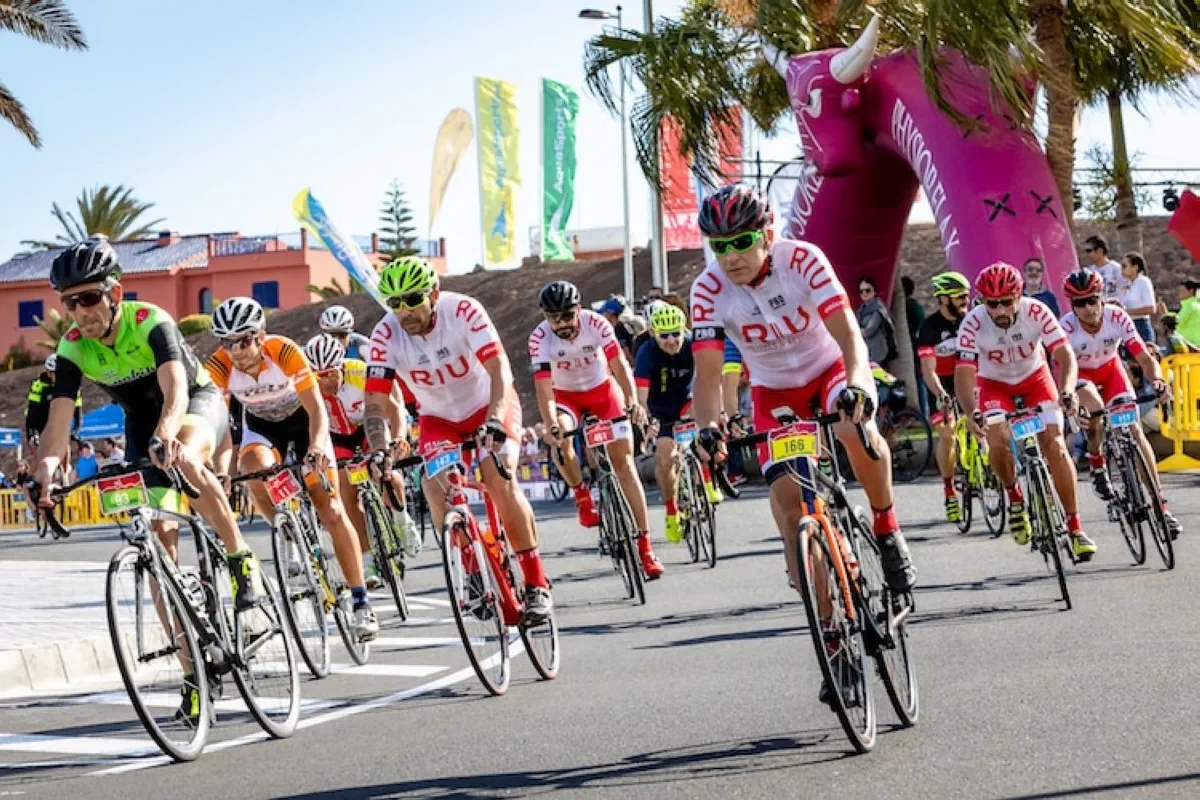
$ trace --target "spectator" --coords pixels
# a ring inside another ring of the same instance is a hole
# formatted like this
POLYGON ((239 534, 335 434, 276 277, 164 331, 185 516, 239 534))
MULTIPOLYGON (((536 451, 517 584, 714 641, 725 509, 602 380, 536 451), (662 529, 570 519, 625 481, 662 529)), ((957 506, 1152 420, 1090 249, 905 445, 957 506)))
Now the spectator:
POLYGON ((1146 342, 1154 342, 1155 336, 1151 317, 1156 307, 1154 288, 1150 278, 1146 275, 1145 262, 1141 254, 1133 250, 1123 257, 1122 274, 1127 283, 1125 292, 1117 298, 1132 319, 1138 332, 1146 342))
POLYGON ((1180 307, 1177 317, 1177 333, 1190 349, 1195 350, 1200 349, 1200 307, 1197 303, 1196 290, 1200 288, 1200 282, 1187 275, 1180 283, 1179 287, 1180 307))
POLYGON ((887 309, 878 295, 875 281, 868 276, 859 280, 858 289, 861 303, 856 313, 863 336, 867 345, 870 360, 883 367, 896 357, 894 324, 887 309))
POLYGON ((1106 240, 1099 236, 1091 236, 1086 239, 1084 248, 1087 259, 1091 266, 1099 272, 1104 280, 1104 296, 1106 300, 1113 300, 1119 297, 1126 282, 1121 270, 1121 266, 1109 257, 1107 244, 1106 240))
POLYGON ((92 477, 97 474, 99 466, 91 444, 85 441, 80 443, 78 454, 75 464, 76 473, 80 479, 84 479, 92 477))
POLYGON ((123 464, 125 460, 125 452, 119 445, 118 441, 112 437, 105 438, 100 446, 101 457, 98 466, 103 467, 123 464))
POLYGON ((664 299, 664 293, 662 288, 657 286, 653 286, 645 293, 645 298, 647 303, 657 300, 664 299))
POLYGON ((913 295, 915 291, 915 285, 913 279, 908 276, 902 276, 901 281, 902 289, 906 299, 906 312, 914 355, 916 351, 916 333, 926 318, 926 314, 921 304, 913 295))
POLYGON ((1167 354, 1179 354, 1193 352, 1194 351, 1177 331, 1177 316, 1173 313, 1167 313, 1163 315, 1162 320, 1166 341, 1166 346, 1165 350, 1167 354))
POLYGON ((635 343, 636 339, 648 329, 643 320, 635 315, 622 296, 618 295, 611 295, 609 299, 593 305, 594 310, 603 315, 613 326, 616 337, 619 343, 625 351, 627 359, 632 363, 635 343))
POLYGON ((1043 281, 1045 269, 1042 261, 1037 258, 1030 258, 1023 264, 1024 286, 1024 294, 1045 304, 1049 307, 1056 317, 1061 316, 1056 296, 1052 290, 1043 286, 1043 281))

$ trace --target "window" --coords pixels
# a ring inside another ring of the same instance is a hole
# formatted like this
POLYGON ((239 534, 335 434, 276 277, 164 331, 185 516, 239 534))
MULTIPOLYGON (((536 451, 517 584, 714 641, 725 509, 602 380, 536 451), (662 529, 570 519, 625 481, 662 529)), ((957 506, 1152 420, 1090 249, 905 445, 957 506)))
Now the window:
POLYGON ((37 327, 37 320, 41 319, 45 319, 43 300, 30 300, 28 301, 19 301, 18 308, 19 327, 26 328, 33 327, 37 327))
POLYGON ((207 288, 200 289, 198 300, 199 308, 199 313, 204 314, 211 314, 213 310, 212 293, 211 289, 207 288))
POLYGON ((252 283, 252 297, 265 308, 279 308, 279 300, 278 281, 265 281, 252 283))
POLYGON ((138 298, 138 292, 134 291, 125 291, 123 294, 123 300, 128 301, 136 301, 138 298))

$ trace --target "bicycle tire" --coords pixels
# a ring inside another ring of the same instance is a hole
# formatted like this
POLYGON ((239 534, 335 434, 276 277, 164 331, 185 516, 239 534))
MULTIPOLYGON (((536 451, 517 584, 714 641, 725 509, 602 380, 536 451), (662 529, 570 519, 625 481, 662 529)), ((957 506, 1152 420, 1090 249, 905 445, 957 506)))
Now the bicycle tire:
MULTIPOLYGON (((126 635, 131 633, 133 646, 146 640, 144 632, 136 629, 131 632, 124 631, 119 620, 121 610, 132 606, 138 609, 137 616, 142 616, 143 601, 136 599, 131 603, 121 599, 118 584, 126 565, 133 567, 139 588, 144 576, 149 581, 148 558, 138 546, 126 546, 117 551, 109 562, 106 586, 107 622, 115 656, 121 677, 135 711, 150 737, 162 751, 176 761, 192 761, 203 751, 211 724, 213 698, 209 692, 206 666, 196 633, 183 609, 183 601, 173 583, 167 580, 164 595, 171 610, 171 617, 181 624, 174 636, 168 631, 166 638, 177 640, 182 635, 184 645, 193 656, 193 679, 199 694, 199 713, 194 728, 173 714, 160 721, 155 715, 155 709, 162 709, 158 703, 151 703, 138 686, 138 662, 143 660, 129 651, 130 640, 126 635), (171 736, 168 727, 189 735, 182 742, 171 736)), ((151 601, 152 614, 161 622, 162 618, 151 601)), ((140 588, 135 591, 135 598, 142 593, 140 588)), ((184 683, 181 671, 180 690, 184 683)))
POLYGON ((1136 524, 1133 506, 1133 498, 1136 493, 1136 480, 1135 469, 1129 459, 1128 444, 1123 442, 1117 447, 1106 441, 1106 463, 1105 468, 1108 473, 1112 498, 1108 503, 1109 519, 1117 524, 1129 551, 1137 566, 1145 563, 1147 552, 1144 532, 1140 525, 1136 524))
POLYGON ((974 492, 969 471, 963 469, 961 463, 956 459, 953 478, 953 488, 960 507, 960 519, 954 523, 959 533, 965 535, 969 533, 972 524, 973 508, 972 500, 974 492))
MULTIPOLYGON (((557 677, 561 662, 561 655, 558 624, 552 608, 549 616, 545 621, 532 626, 527 625, 523 618, 518 625, 518 629, 525 646, 526 653, 535 670, 543 680, 552 680, 557 677)), ((524 577, 510 547, 506 545, 504 551, 508 577, 513 588, 519 592, 518 599, 523 609, 524 605, 524 577)))
POLYGON ((688 462, 684 460, 685 468, 677 478, 677 501, 678 507, 683 515, 683 532, 689 555, 692 563, 698 563, 701 556, 698 527, 700 523, 697 511, 698 502, 695 500, 693 488, 690 478, 690 471, 687 467, 688 462))
POLYGON ((876 716, 871 684, 867 674, 865 648, 860 632, 852 629, 848 620, 842 620, 840 625, 847 669, 856 671, 855 687, 858 691, 858 707, 862 709, 862 723, 851 717, 850 709, 842 693, 839 677, 843 668, 840 662, 836 674, 820 619, 814 581, 814 563, 810 549, 812 543, 816 542, 821 554, 821 562, 827 570, 825 581, 830 590, 832 605, 836 614, 845 614, 845 602, 839 580, 832 565, 832 560, 822 527, 811 518, 804 518, 798 526, 796 541, 799 582, 798 589, 802 597, 811 637, 822 676, 832 691, 832 708, 851 744, 858 753, 867 753, 874 747, 876 735, 876 716))
POLYGON ((374 550, 374 557, 377 569, 382 573, 397 609, 397 615, 401 621, 407 620, 410 614, 410 610, 404 583, 406 568, 403 549, 394 526, 394 518, 376 491, 368 490, 365 496, 364 512, 374 550))
POLYGON ((284 590, 282 594, 285 614, 292 637, 309 672, 318 679, 328 676, 331 668, 331 657, 324 600, 324 591, 312 567, 312 558, 308 549, 298 537, 294 522, 288 521, 272 529, 272 546, 277 582, 284 590), (302 583, 289 575, 291 563, 297 564, 301 571, 302 583))
POLYGON ((627 598, 635 600, 642 605, 646 603, 644 581, 636 548, 633 542, 633 528, 632 515, 614 476, 609 475, 602 487, 602 526, 607 516, 607 525, 605 529, 608 533, 610 553, 616 569, 621 575, 626 591, 627 598))
MULTIPOLYGON (((980 470, 982 478, 982 487, 979 497, 985 523, 993 538, 997 538, 1005 532, 1005 526, 1007 515, 1007 502, 1004 488, 993 470, 981 464, 976 468, 980 470), (994 497, 994 502, 989 502, 989 491, 994 497)), ((982 452, 978 452, 976 458, 982 458, 982 452)))
POLYGON ((926 471, 933 454, 933 431, 928 419, 913 409, 904 409, 884 415, 886 419, 886 431, 881 425, 881 432, 892 454, 892 474, 895 481, 906 483, 914 481, 926 471))
POLYGON ((443 551, 443 570, 457 628, 472 669, 490 695, 497 696, 506 693, 511 677, 511 664, 507 632, 498 601, 498 594, 492 587, 492 577, 482 542, 468 534, 467 524, 461 512, 452 510, 447 513, 441 538, 443 551), (476 651, 476 646, 484 644, 488 635, 494 635, 498 652, 485 654, 476 651), (478 638, 467 628, 481 622, 478 638), (499 670, 494 676, 489 670, 491 660, 499 670), (471 567, 479 578, 472 582, 471 567))
POLYGON ((331 572, 330 565, 335 561, 322 554, 326 575, 335 599, 331 611, 343 645, 351 659, 356 665, 361 666, 369 662, 371 650, 370 640, 358 639, 353 628, 353 597, 349 587, 341 573, 340 567, 334 567, 331 572))
POLYGON ((568 485, 557 465, 554 461, 553 456, 547 459, 547 469, 548 479, 551 495, 555 502, 563 502, 567 497, 570 490, 568 485))
POLYGON ((715 568, 717 561, 717 552, 715 538, 715 510, 708 498, 702 470, 698 460, 693 456, 687 459, 689 476, 696 515, 696 530, 700 553, 709 568, 715 568))
POLYGON ((1173 570, 1176 562, 1174 548, 1158 491, 1143 453, 1140 447, 1134 447, 1135 463, 1142 490, 1143 501, 1146 505, 1145 521, 1151 526, 1152 537, 1167 570, 1173 570))
POLYGON ((1034 469, 1029 470, 1030 494, 1034 503, 1034 514, 1031 520, 1040 530, 1035 530, 1034 535, 1044 559, 1049 561, 1058 581, 1061 597, 1068 611, 1073 607, 1068 587, 1066 574, 1060 551, 1061 547, 1059 536, 1047 502, 1048 497, 1056 499, 1056 495, 1048 494, 1053 492, 1044 462, 1036 461, 1034 469))
POLYGON ((614 476, 613 481, 618 490, 615 496, 614 502, 618 511, 618 515, 621 543, 626 555, 623 562, 634 587, 634 597, 640 606, 646 604, 645 581, 638 549, 635 543, 636 531, 632 511, 627 499, 617 483, 614 476))

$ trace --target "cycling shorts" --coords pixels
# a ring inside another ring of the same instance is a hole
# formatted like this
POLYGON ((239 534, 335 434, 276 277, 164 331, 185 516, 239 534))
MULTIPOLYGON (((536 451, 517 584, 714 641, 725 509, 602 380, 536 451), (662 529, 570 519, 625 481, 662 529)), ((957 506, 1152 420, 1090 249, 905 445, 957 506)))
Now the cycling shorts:
POLYGON ((335 456, 338 460, 353 457, 356 453, 365 453, 369 451, 369 447, 363 426, 359 425, 352 433, 342 434, 331 432, 331 437, 335 456))
POLYGON ((1114 357, 1105 364, 1093 369, 1079 368, 1079 383, 1086 381, 1094 384, 1105 406, 1111 404, 1114 399, 1122 395, 1134 396, 1134 391, 1124 367, 1119 358, 1114 357))
MULTIPOLYGON (((434 416, 428 412, 422 414, 417 447, 417 451, 422 457, 426 457, 442 442, 460 443, 476 434, 477 430, 487 422, 487 406, 483 406, 464 420, 455 422, 434 416)), ((519 457, 521 422, 522 414, 519 402, 512 402, 501 422, 508 437, 500 449, 500 455, 510 459, 519 457)), ((464 454, 464 463, 471 463, 474 452, 464 454)))
MULTIPOLYGON (((554 396, 559 412, 568 415, 574 427, 579 427, 583 416, 590 413, 601 420, 611 420, 625 415, 622 394, 615 381, 610 377, 598 386, 584 391, 572 391, 554 388, 554 396)), ((618 438, 632 440, 632 425, 626 420, 614 425, 614 432, 618 438)))
POLYGON ((1016 398, 1021 398, 1026 409, 1040 408, 1040 416, 1046 425, 1062 426, 1063 416, 1058 404, 1059 395, 1048 366, 1043 363, 1035 372, 1018 383, 1010 384, 977 376, 977 384, 979 391, 979 407, 989 422, 1002 416, 1006 412, 1016 411, 1016 398))
POLYGON ((691 416, 692 404, 690 400, 681 407, 676 409, 664 409, 652 407, 649 410, 652 417, 659 422, 658 438, 674 439, 673 426, 682 418, 691 416))
MULTIPOLYGON (((198 389, 189 397, 187 410, 181 422, 181 427, 193 427, 202 430, 209 439, 210 455, 225 436, 229 423, 229 414, 221 393, 215 386, 209 385, 198 389)), ((127 412, 125 424, 125 458, 130 464, 149 457, 149 445, 159 422, 159 417, 152 415, 135 415, 127 412)), ((154 469, 147 473, 147 487, 159 488, 171 485, 165 475, 154 469)))
MULTIPOLYGON (((304 459, 310 448, 308 413, 301 407, 281 421, 266 421, 246 412, 244 416, 244 430, 239 455, 255 447, 264 447, 273 452, 276 462, 280 463, 286 458, 290 448, 297 460, 304 459)), ((329 494, 336 498, 338 485, 336 470, 331 466, 326 472, 326 480, 330 487, 329 494)), ((304 474, 305 485, 311 489, 319 483, 319 476, 310 470, 304 474)), ((335 459, 332 445, 327 443, 324 449, 331 462, 335 459)))

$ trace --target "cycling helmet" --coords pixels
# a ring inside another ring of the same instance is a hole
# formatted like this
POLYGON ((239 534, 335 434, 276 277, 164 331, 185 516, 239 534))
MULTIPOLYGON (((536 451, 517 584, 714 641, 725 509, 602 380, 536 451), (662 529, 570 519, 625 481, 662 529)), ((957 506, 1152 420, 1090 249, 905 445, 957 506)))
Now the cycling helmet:
POLYGON ((313 370, 319 372, 340 368, 343 363, 345 355, 345 348, 336 338, 328 334, 320 334, 311 338, 304 347, 304 352, 313 370))
POLYGON ((1021 273, 1012 265, 1002 261, 997 261, 981 270, 976 279, 975 286, 976 293, 981 297, 990 299, 1020 296, 1023 291, 1023 279, 1021 273))
POLYGON ((55 290, 61 292, 80 285, 98 282, 103 282, 110 286, 120 277, 120 268, 116 252, 105 239, 100 238, 78 243, 64 250, 55 257, 50 272, 50 283, 55 290))
POLYGON ((431 264, 423 258, 406 256, 394 260, 384 267, 379 277, 378 289, 385 298, 419 292, 429 292, 438 286, 438 276, 431 264))
POLYGON ((620 316, 626 310, 626 304, 622 298, 616 296, 612 296, 607 300, 602 302, 594 306, 594 310, 602 314, 611 314, 615 316, 620 316))
POLYGON ((339 305, 333 305, 324 310, 319 319, 319 326, 324 333, 349 333, 353 331, 355 322, 353 315, 348 309, 339 305))
POLYGON ((245 297, 233 297, 221 302, 212 315, 212 332, 215 337, 222 339, 263 330, 265 326, 265 313, 261 305, 255 300, 245 297))
POLYGON ((1071 299, 1098 296, 1102 296, 1104 285, 1103 279, 1096 270, 1081 268, 1069 273, 1064 281, 1063 290, 1067 297, 1071 299))
POLYGON ((549 283, 541 290, 539 297, 539 306, 543 312, 565 312, 579 306, 581 301, 579 289, 572 283, 560 280, 549 283))
POLYGON ((949 296, 970 293, 970 283, 966 277, 957 271, 947 271, 935 275, 932 279, 935 296, 949 296))
POLYGON ((683 330, 686 325, 686 316, 683 311, 672 305, 665 303, 655 309, 650 316, 650 325, 654 333, 671 333, 683 330))
POLYGON ((726 237, 749 231, 763 229, 773 222, 773 213, 766 197, 753 187, 744 183, 734 183, 721 188, 702 202, 699 213, 698 226, 705 237, 726 237))
POLYGON ((50 373, 54 373, 56 369, 57 358, 56 353, 51 353, 46 359, 44 365, 45 370, 50 373))

